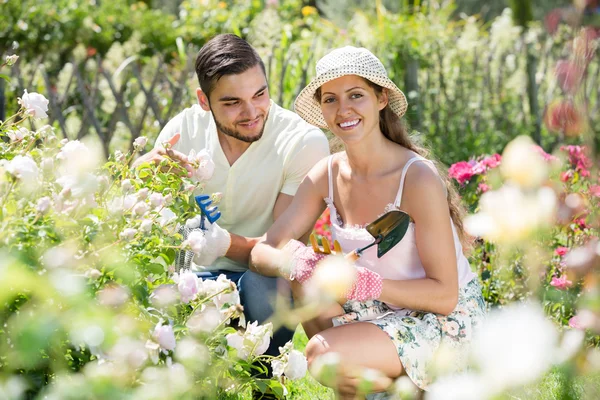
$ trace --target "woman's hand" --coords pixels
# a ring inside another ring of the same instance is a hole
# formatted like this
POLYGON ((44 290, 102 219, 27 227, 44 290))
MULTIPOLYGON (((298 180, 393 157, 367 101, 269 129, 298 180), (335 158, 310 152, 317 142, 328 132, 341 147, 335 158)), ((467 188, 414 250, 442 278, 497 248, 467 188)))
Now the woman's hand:
POLYGON ((364 267, 356 267, 357 278, 354 284, 346 296, 348 300, 356 300, 362 302, 377 299, 381 296, 383 285, 383 279, 379 274, 364 267))
POLYGON ((280 268, 281 277, 282 276, 291 281, 295 280, 302 284, 308 280, 312 275, 314 270, 319 262, 327 256, 327 254, 317 253, 312 248, 305 245, 297 240, 290 240, 284 247, 282 251, 288 256, 284 258, 283 264, 280 268))

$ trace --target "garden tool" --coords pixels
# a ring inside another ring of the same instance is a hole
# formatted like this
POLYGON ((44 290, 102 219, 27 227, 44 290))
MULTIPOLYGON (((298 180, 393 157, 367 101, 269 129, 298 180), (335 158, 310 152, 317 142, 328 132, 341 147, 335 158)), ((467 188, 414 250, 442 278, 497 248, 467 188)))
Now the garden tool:
POLYGON ((410 219, 408 214, 399 210, 393 210, 384 214, 373 222, 366 226, 366 229, 375 241, 361 248, 355 250, 345 256, 349 261, 356 261, 361 255, 363 251, 377 244, 377 257, 380 258, 390 250, 403 239, 409 227, 410 219))
POLYGON ((195 196, 195 200, 201 210, 201 223, 200 227, 202 230, 206 230, 205 223, 205 217, 211 224, 216 222, 220 217, 222 213, 218 210, 217 206, 210 207, 212 204, 211 195, 202 194, 202 195, 195 196))
POLYGON ((318 241, 315 235, 311 234, 309 237, 310 242, 313 249, 316 253, 329 254, 341 254, 342 252, 341 246, 337 240, 334 241, 333 246, 333 252, 331 246, 326 238, 322 237, 322 242, 323 248, 319 247, 318 241))
MULTIPOLYGON (((345 256, 350 261, 355 261, 359 258, 363 251, 375 245, 378 245, 377 257, 380 258, 385 254, 393 247, 402 240, 408 229, 410 218, 408 214, 399 210, 393 210, 386 213, 373 222, 367 225, 366 229, 375 241, 361 248, 355 250, 345 256)), ((327 239, 323 238, 322 241, 323 248, 320 247, 314 234, 310 234, 310 241, 314 251, 319 253, 332 254, 331 247, 327 239)), ((342 251, 339 243, 336 239, 333 244, 335 254, 341 254, 342 251)))

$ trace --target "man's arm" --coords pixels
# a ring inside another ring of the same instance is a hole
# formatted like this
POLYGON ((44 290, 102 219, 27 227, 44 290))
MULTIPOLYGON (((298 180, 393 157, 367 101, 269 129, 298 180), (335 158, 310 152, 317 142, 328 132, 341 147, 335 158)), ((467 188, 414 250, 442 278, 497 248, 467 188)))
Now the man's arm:
MULTIPOLYGON (((229 249, 225 255, 228 258, 241 263, 248 263, 251 251, 256 244, 263 238, 259 237, 252 238, 241 236, 236 234, 230 233, 231 237, 231 244, 229 249)), ((280 193, 276 200, 273 211, 274 221, 278 219, 289 206, 293 200, 293 196, 282 193, 280 193)), ((306 242, 310 233, 309 231, 305 236, 299 240, 306 242)))

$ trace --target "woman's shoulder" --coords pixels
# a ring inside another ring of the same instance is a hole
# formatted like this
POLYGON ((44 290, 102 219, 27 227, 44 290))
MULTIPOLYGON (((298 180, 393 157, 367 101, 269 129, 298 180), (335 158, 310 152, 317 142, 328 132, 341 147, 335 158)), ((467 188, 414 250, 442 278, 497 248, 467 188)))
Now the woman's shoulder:
POLYGON ((445 185, 432 161, 419 157, 421 159, 413 161, 406 171, 404 186, 403 195, 409 203, 418 204, 425 200, 430 200, 434 197, 446 198, 445 185))

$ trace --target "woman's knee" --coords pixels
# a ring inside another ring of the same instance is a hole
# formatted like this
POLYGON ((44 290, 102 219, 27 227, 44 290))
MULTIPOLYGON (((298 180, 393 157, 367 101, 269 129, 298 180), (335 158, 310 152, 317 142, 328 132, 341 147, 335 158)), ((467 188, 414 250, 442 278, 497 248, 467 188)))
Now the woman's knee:
POLYGON ((306 346, 305 350, 306 356, 308 363, 309 368, 316 358, 330 351, 330 347, 323 336, 319 334, 315 334, 309 341, 306 346))

